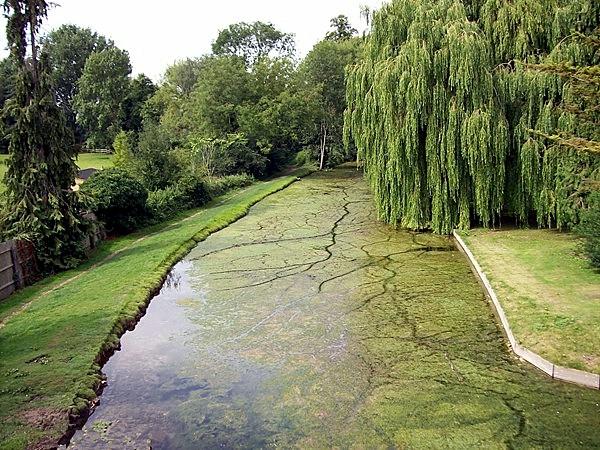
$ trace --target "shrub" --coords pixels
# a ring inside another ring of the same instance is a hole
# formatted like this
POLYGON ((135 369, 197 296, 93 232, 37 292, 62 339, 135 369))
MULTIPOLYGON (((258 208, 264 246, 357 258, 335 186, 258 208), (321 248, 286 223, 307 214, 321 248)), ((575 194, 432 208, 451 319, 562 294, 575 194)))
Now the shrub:
POLYGON ((239 174, 237 175, 231 175, 223 177, 207 179, 206 186, 211 198, 219 196, 231 190, 247 186, 254 182, 254 178, 250 175, 244 174, 239 174))
POLYGON ((194 207, 201 206, 209 202, 211 198, 208 188, 204 180, 196 176, 188 174, 181 177, 177 183, 177 187, 190 201, 190 205, 194 207))
POLYGON ((298 166, 314 166, 317 164, 314 158, 312 148, 306 147, 297 153, 294 159, 294 164, 298 166))
POLYGON ((168 219, 179 212, 192 207, 191 200, 178 188, 180 187, 174 185, 163 189, 150 192, 148 196, 147 207, 155 222, 160 222, 168 219))
POLYGON ((170 218, 177 213, 190 208, 201 206, 210 201, 211 197, 205 182, 201 179, 192 175, 185 175, 179 180, 177 184, 158 190, 149 193, 147 204, 147 208, 155 221, 159 222, 170 218))
POLYGON ((126 171, 116 168, 111 168, 100 171, 91 176, 81 187, 81 193, 91 197, 93 206, 92 208, 98 219, 105 223, 108 231, 118 233, 126 233, 134 230, 140 226, 147 217, 146 202, 148 193, 141 183, 129 175, 126 171))
POLYGON ((582 213, 580 222, 576 230, 584 239, 584 250, 594 267, 600 268, 600 192, 593 192, 589 198, 589 206, 587 210, 582 213))
POLYGON ((124 131, 120 131, 116 136, 113 145, 114 154, 113 159, 113 163, 115 167, 126 169, 130 168, 132 163, 132 143, 133 139, 128 133, 124 131))
POLYGON ((148 209, 156 221, 162 221, 181 211, 191 208, 201 206, 210 201, 210 196, 204 181, 191 175, 185 175, 174 185, 169 186, 163 189, 157 190, 149 193, 147 204, 148 209))

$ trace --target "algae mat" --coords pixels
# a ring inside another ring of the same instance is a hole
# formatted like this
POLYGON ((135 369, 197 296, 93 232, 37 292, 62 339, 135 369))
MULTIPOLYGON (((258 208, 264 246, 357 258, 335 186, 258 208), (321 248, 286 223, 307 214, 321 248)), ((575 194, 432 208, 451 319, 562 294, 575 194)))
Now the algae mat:
POLYGON ((594 447, 600 444, 600 393, 552 381, 510 356, 493 314, 465 260, 446 237, 398 231, 377 222, 367 186, 355 170, 347 168, 311 176, 256 205, 247 217, 208 238, 179 263, 135 330, 122 337, 122 348, 104 368, 108 382, 97 411, 72 441, 73 448, 443 448, 594 447))

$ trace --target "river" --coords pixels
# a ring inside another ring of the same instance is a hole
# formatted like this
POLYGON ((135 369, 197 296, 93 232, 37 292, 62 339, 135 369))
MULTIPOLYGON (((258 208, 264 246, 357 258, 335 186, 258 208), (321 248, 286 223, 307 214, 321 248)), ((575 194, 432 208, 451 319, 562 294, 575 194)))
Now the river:
POLYGON ((204 448, 443 448, 595 447, 600 445, 600 393, 553 381, 511 356, 490 307, 464 257, 447 237, 398 230, 378 222, 368 187, 354 168, 344 168, 312 175, 255 205, 247 216, 199 244, 173 271, 135 330, 122 336, 122 347, 103 368, 108 380, 99 405, 83 429, 75 434, 70 449, 115 448, 189 449, 204 448))

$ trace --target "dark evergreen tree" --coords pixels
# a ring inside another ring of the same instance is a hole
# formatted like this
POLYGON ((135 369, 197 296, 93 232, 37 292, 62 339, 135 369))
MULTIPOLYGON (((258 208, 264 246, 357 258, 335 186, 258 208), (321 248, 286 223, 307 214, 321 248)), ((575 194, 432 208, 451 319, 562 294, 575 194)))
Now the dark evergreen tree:
MULTIPOLYGON (((10 58, 6 58, 0 61, 0 112, 4 107, 6 101, 12 97, 14 88, 14 66, 12 63, 10 58)), ((0 120, 0 153, 4 154, 8 152, 8 146, 9 142, 7 134, 7 124, 0 120)))
POLYGON ((13 97, 5 104, 4 113, 10 124, 10 136, 8 169, 5 179, 7 190, 7 209, 2 231, 4 236, 30 240, 34 244, 43 270, 48 271, 72 266, 82 255, 81 241, 84 236, 77 195, 72 189, 77 169, 75 162, 75 148, 62 111, 57 105, 53 92, 48 57, 39 53, 37 37, 42 21, 47 17, 48 3, 44 0, 4 0, 3 5, 8 18, 7 39, 16 72, 13 97))

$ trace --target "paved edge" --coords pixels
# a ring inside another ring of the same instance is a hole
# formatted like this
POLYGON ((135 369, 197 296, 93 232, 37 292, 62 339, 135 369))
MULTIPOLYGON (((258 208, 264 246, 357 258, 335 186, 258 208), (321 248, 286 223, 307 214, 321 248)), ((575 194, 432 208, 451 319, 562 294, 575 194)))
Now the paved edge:
POLYGON ((552 378, 590 388, 600 390, 600 374, 592 373, 570 368, 566 368, 555 364, 519 344, 513 333, 503 308, 487 277, 473 254, 455 229, 453 235, 455 243, 459 250, 466 255, 473 271, 477 276, 481 282, 488 297, 491 301, 494 307, 495 312, 501 323, 504 332, 509 342, 511 350, 521 359, 531 364, 552 378))

